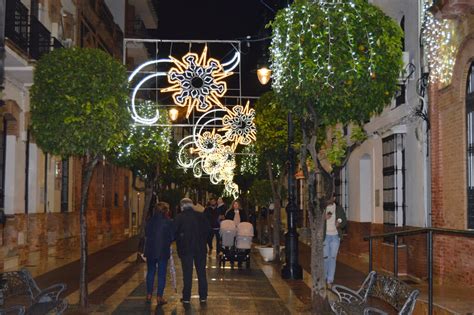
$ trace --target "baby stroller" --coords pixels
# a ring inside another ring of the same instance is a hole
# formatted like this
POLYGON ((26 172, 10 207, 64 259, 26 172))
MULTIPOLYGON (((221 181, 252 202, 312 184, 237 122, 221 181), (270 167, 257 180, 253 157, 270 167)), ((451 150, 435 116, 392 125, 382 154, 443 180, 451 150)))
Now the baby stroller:
POLYGON ((239 267, 245 262, 247 268, 250 268, 250 253, 252 241, 254 234, 254 229, 252 224, 248 222, 242 222, 237 225, 236 248, 236 259, 238 262, 239 267))
POLYGON ((250 268, 250 251, 253 234, 253 225, 247 222, 243 222, 236 226, 233 220, 225 220, 221 222, 220 233, 222 241, 220 250, 222 254, 219 257, 219 266, 225 267, 226 260, 231 263, 231 268, 233 268, 236 260, 240 268, 243 262, 246 262, 246 267, 250 268))

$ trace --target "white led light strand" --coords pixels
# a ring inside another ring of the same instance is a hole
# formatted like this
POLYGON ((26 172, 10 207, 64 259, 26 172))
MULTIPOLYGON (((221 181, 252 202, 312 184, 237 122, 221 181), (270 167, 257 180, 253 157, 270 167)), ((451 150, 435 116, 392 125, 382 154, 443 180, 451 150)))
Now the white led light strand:
POLYGON ((454 65, 459 45, 457 33, 457 23, 455 20, 439 19, 434 16, 428 9, 431 5, 432 1, 425 1, 424 6, 424 22, 423 41, 425 45, 426 56, 428 60, 430 71, 430 82, 434 83, 439 82, 442 86, 446 86, 450 84, 452 79, 454 65))

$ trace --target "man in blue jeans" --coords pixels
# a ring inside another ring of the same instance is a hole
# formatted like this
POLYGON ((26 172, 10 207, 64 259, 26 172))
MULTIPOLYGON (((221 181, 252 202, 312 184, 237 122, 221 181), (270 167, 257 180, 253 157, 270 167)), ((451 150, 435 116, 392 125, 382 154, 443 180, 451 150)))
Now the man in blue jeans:
POLYGON ((323 254, 324 258, 324 267, 327 285, 331 289, 336 269, 336 262, 340 241, 342 238, 342 228, 344 228, 347 222, 346 216, 343 208, 335 203, 335 196, 333 195, 325 210, 325 233, 323 254))
POLYGON ((166 277, 168 260, 170 257, 170 246, 175 234, 174 230, 174 226, 171 220, 166 217, 165 214, 168 210, 168 203, 160 202, 155 205, 152 217, 147 220, 145 230, 145 247, 144 254, 147 259, 147 272, 146 279, 147 291, 146 302, 150 304, 152 296, 154 280, 157 267, 158 267, 158 277, 157 300, 157 305, 162 305, 168 302, 163 298, 163 294, 166 282, 166 277))

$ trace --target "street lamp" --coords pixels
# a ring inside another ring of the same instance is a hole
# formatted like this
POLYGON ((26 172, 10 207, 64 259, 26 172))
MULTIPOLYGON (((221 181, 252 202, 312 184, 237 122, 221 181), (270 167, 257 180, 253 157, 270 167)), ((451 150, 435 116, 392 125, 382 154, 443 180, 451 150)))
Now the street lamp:
POLYGON ((171 108, 168 113, 169 115, 170 120, 174 122, 175 121, 177 120, 179 112, 178 111, 176 108, 171 108))
POLYGON ((288 203, 286 208, 287 214, 287 222, 288 230, 285 236, 285 254, 286 260, 281 272, 282 279, 302 279, 302 269, 298 262, 298 255, 299 251, 298 247, 298 234, 296 229, 297 215, 298 208, 296 204, 295 179, 296 168, 295 157, 293 146, 294 137, 292 115, 290 111, 288 114, 288 159, 289 163, 288 172, 288 203))
POLYGON ((270 80, 272 71, 266 67, 264 66, 257 70, 257 76, 259 81, 262 85, 266 85, 270 80))
MULTIPOLYGON (((296 193, 295 178, 296 170, 295 153, 293 147, 294 136, 293 127, 293 122, 291 112, 288 112, 288 160, 289 164, 288 175, 288 203, 286 208, 287 214, 287 222, 288 230, 285 236, 285 264, 280 272, 283 279, 302 279, 302 268, 298 262, 298 256, 299 252, 298 245, 298 234, 296 229, 297 215, 298 207, 296 203, 296 193)), ((265 85, 270 80, 271 70, 265 67, 263 67, 257 70, 258 78, 261 84, 265 85)))

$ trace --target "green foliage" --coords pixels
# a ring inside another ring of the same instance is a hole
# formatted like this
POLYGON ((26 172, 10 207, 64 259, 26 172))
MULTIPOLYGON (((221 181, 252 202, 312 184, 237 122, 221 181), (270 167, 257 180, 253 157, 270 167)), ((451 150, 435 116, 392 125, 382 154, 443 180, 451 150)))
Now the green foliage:
POLYGON ((354 143, 360 143, 366 140, 367 139, 367 135, 364 130, 362 126, 358 125, 354 125, 351 129, 351 141, 354 143))
POLYGON ((257 205, 262 206, 268 206, 269 203, 272 202, 273 197, 270 182, 269 180, 256 179, 253 183, 249 190, 250 190, 249 197, 254 200, 257 205))
MULTIPOLYGON (((271 161, 274 167, 276 172, 280 172, 282 168, 287 160, 288 132, 288 124, 287 120, 288 114, 288 109, 278 100, 273 92, 267 92, 261 96, 255 105, 256 114, 255 121, 257 132, 257 139, 255 143, 256 148, 256 152, 260 160, 265 161, 271 161)), ((264 163, 261 167, 265 167, 264 163)))
POLYGON ((340 129, 336 129, 333 134, 333 138, 331 142, 331 146, 328 147, 326 151, 326 156, 331 165, 340 166, 343 161, 346 154, 347 145, 347 141, 346 137, 344 137, 343 133, 340 129))
POLYGON ((127 87, 126 70, 119 62, 101 50, 96 49, 74 48, 72 49, 59 49, 45 55, 38 61, 34 75, 34 83, 31 89, 31 108, 32 132, 39 146, 45 151, 56 155, 65 156, 90 154, 94 156, 103 154, 120 140, 128 127, 129 115, 126 107, 127 87))
POLYGON ((296 113, 305 114, 308 104, 312 105, 320 126, 331 126, 337 123, 362 122, 372 115, 380 112, 390 101, 396 90, 396 82, 402 66, 402 57, 401 44, 402 32, 399 26, 379 9, 363 0, 353 0, 356 10, 347 3, 339 6, 341 10, 310 0, 296 0, 289 8, 279 11, 271 25, 273 29, 273 39, 271 49, 271 56, 273 75, 273 86, 283 105, 296 113), (368 37, 372 34, 373 41, 368 37))
POLYGON ((237 164, 240 165, 240 174, 253 176, 257 175, 258 171, 259 160, 257 155, 256 154, 256 148, 254 144, 249 144, 251 145, 245 146, 242 150, 243 156, 239 159, 241 163, 237 164))
MULTIPOLYGON (((168 154, 171 140, 171 127, 159 126, 142 126, 134 124, 130 117, 130 126, 126 136, 120 144, 112 149, 111 153, 115 158, 116 162, 121 165, 130 168, 137 174, 144 177, 154 172, 157 166, 162 164, 169 160, 168 154)), ((137 112, 144 117, 153 115, 156 111, 157 105, 150 101, 144 101, 137 104, 137 112)), ((169 124, 166 110, 159 109, 159 120, 156 124, 163 125, 169 124)))

